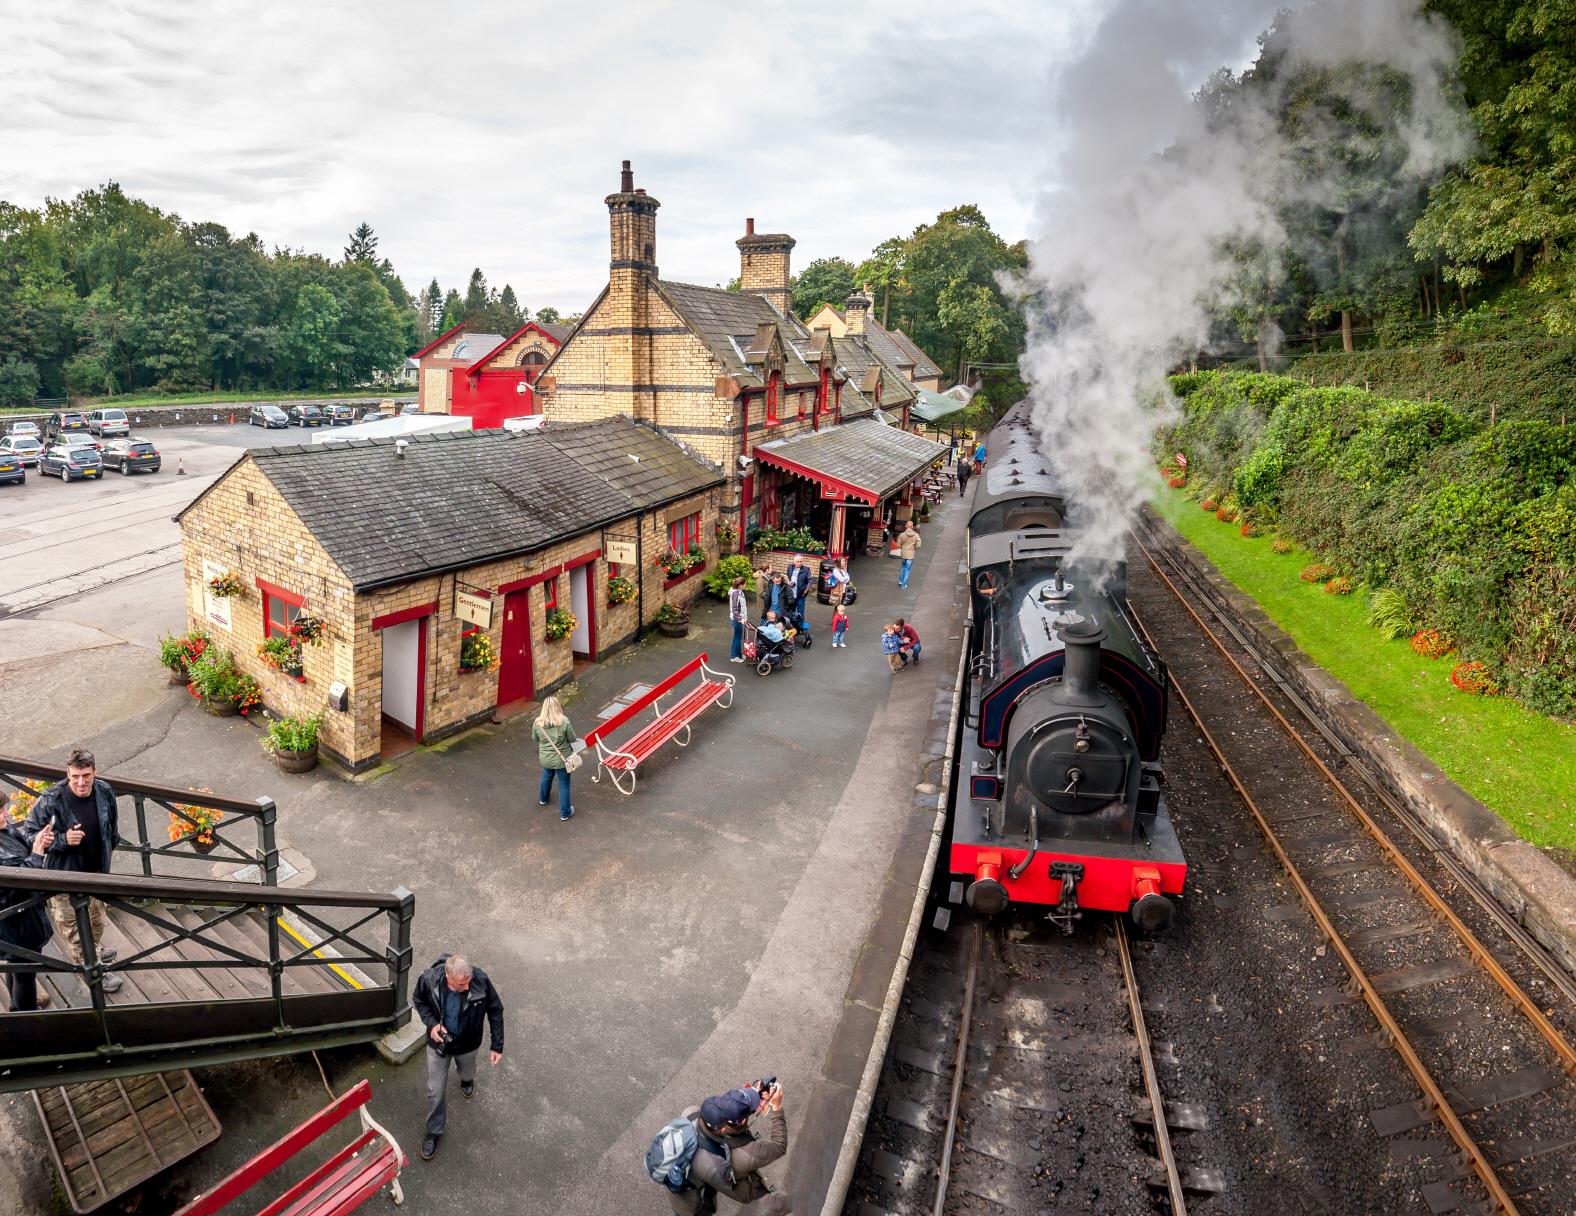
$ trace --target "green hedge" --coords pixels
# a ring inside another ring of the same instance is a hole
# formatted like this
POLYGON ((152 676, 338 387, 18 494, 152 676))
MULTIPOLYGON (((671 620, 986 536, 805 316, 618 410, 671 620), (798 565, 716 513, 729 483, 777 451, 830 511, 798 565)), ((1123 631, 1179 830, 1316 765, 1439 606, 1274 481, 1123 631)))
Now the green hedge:
POLYGON ((1158 433, 1157 456, 1186 455, 1191 493, 1216 497, 1259 526, 1271 526, 1367 585, 1369 592, 1386 587, 1403 598, 1412 619, 1447 633, 1465 658, 1487 663, 1499 686, 1531 707, 1555 715, 1576 714, 1576 429, 1533 418, 1487 424, 1439 402, 1387 398, 1353 387, 1313 387, 1289 377, 1230 372, 1199 372, 1173 377, 1172 386, 1183 401, 1183 415, 1158 433))

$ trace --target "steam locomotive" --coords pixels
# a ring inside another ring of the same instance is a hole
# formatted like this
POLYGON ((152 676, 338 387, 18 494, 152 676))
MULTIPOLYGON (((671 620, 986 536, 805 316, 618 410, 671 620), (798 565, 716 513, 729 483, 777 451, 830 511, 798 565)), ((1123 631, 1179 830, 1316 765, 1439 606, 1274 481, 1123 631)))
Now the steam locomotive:
POLYGON ((1187 870, 1166 802, 1159 753, 1167 718, 1168 680, 1164 663, 1142 642, 1125 609, 1126 565, 1121 551, 1089 554, 1079 547, 1078 503, 1068 500, 1042 451, 1025 401, 1009 412, 987 438, 988 466, 975 481, 966 552, 971 602, 963 721, 952 813, 950 873, 966 878, 965 902, 983 915, 998 912, 1014 901, 1049 907, 1048 916, 1068 933, 1084 908, 1129 913, 1139 928, 1155 932, 1169 925, 1187 870))

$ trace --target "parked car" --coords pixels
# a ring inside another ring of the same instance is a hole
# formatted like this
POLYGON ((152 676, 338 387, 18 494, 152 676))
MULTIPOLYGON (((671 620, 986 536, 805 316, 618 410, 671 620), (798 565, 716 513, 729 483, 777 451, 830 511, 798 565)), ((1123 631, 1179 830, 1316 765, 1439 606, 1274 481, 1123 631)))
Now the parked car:
POLYGON ((325 419, 320 407, 309 404, 297 404, 290 407, 288 414, 290 424, 304 427, 324 425, 325 419))
POLYGON ((101 437, 120 436, 130 436, 130 422, 124 410, 111 408, 92 411, 88 416, 88 432, 101 437))
POLYGON ((38 424, 28 421, 11 423, 7 429, 7 435, 17 437, 28 436, 39 439, 41 433, 38 424))
POLYGON ((276 428, 281 429, 288 428, 290 419, 280 407, 270 404, 264 405, 255 405, 249 410, 248 425, 262 426, 266 429, 276 428))
POLYGON ((421 413, 421 408, 419 402, 407 402, 399 407, 398 415, 416 415, 421 413))
POLYGON ((47 441, 53 442, 68 434, 88 434, 88 424, 86 415, 80 412, 58 412, 50 415, 45 425, 45 437, 47 441))
POLYGON ((340 404, 335 404, 324 407, 323 413, 329 425, 349 425, 355 421, 355 413, 352 406, 340 404))
POLYGON ((106 445, 102 457, 105 468, 117 468, 124 476, 138 470, 157 472, 161 467, 161 455, 151 441, 128 437, 112 440, 106 445))
POLYGON ((102 457, 105 442, 85 433, 67 433, 60 438, 58 442, 67 446, 75 448, 80 447, 89 448, 102 457))
POLYGON ((40 473, 59 476, 63 481, 99 477, 102 470, 102 461, 97 451, 92 446, 60 444, 51 445, 43 454, 40 465, 40 473))
POLYGON ((44 446, 36 437, 29 435, 8 435, 0 441, 0 453, 6 453, 16 456, 24 466, 37 466, 44 446))
POLYGON ((0 483, 25 483, 26 471, 20 458, 15 453, 0 449, 0 483))

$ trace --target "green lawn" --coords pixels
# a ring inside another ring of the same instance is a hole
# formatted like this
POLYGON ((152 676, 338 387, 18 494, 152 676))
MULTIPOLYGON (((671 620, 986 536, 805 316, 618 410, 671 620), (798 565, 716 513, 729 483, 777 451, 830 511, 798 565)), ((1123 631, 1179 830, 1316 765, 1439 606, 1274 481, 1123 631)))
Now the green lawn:
MULTIPOLYGON (((101 406, 125 408, 165 405, 197 405, 218 403, 290 400, 378 400, 414 394, 414 388, 401 388, 381 392, 367 389, 315 391, 280 391, 216 392, 164 394, 128 394, 110 397, 83 399, 69 408, 78 410, 90 410, 101 406)), ((27 414, 39 412, 32 406, 0 406, 0 413, 27 414)))
POLYGON ((1576 850, 1576 726, 1535 713, 1506 698, 1473 696, 1459 691, 1448 681, 1455 659, 1425 660, 1413 653, 1406 639, 1387 641, 1366 624, 1366 600, 1361 590, 1347 596, 1333 596, 1297 577, 1313 556, 1301 550, 1279 555, 1270 550, 1270 537, 1242 538, 1237 525, 1220 522, 1180 491, 1166 490, 1154 507, 1241 590, 1252 597, 1299 646, 1457 782, 1505 820, 1523 839, 1540 846, 1576 850))

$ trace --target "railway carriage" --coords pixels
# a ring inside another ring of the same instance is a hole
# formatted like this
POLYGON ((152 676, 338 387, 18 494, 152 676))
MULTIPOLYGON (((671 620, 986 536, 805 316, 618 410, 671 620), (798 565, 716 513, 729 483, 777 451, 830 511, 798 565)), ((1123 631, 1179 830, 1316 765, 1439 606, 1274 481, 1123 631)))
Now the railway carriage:
POLYGON ((1069 501, 1045 458, 1025 401, 1012 409, 986 439, 991 463, 976 480, 968 533, 968 572, 971 604, 962 737, 959 747, 950 844, 950 872, 967 880, 965 902, 980 913, 995 913, 1013 902, 1045 905, 1051 918, 1068 931, 1084 909, 1130 913, 1138 927, 1154 931, 1168 926, 1187 871, 1164 795, 1159 756, 1167 715, 1167 676, 1163 662, 1144 644, 1125 609, 1125 559, 1121 551, 1089 553, 1078 526, 1078 503, 1069 501))

